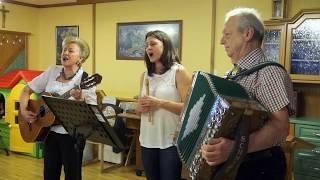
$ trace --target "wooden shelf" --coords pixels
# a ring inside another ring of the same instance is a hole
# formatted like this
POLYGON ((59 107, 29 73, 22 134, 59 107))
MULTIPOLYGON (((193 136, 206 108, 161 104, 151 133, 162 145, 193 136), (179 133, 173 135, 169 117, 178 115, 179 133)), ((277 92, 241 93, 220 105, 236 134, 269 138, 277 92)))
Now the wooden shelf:
POLYGON ((298 79, 293 79, 293 81, 292 79, 293 83, 299 83, 314 84, 320 84, 320 81, 316 80, 312 80, 298 79))

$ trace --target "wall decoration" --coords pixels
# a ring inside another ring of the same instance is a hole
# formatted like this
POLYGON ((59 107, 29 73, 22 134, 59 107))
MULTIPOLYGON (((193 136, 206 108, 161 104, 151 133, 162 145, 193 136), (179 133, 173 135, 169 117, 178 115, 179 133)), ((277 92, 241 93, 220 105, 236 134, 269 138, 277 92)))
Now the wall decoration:
POLYGON ((118 60, 142 60, 144 56, 145 50, 145 36, 149 31, 160 30, 168 34, 171 39, 174 46, 176 50, 180 57, 181 57, 182 20, 177 20, 175 21, 164 21, 142 22, 118 23, 117 24, 117 35, 116 52, 116 56, 118 60))
POLYGON ((12 31, 0 30, 0 75, 11 71, 17 69, 27 69, 28 67, 27 59, 28 55, 28 50, 27 52, 28 46, 28 37, 29 33, 12 31))
POLYGON ((56 63, 57 65, 61 65, 61 61, 60 58, 62 50, 62 41, 63 41, 65 37, 72 36, 80 37, 79 36, 79 26, 73 25, 75 26, 56 26, 56 63))
POLYGON ((286 18, 287 10, 287 0, 272 0, 272 19, 281 19, 286 18))

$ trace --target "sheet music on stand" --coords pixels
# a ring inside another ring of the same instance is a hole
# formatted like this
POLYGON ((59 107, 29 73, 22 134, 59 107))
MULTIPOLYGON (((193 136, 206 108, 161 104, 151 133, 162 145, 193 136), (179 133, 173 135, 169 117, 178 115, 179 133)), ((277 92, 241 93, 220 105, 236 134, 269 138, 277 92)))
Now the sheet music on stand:
POLYGON ((57 98, 58 97, 47 96, 43 95, 42 97, 47 105, 53 113, 57 119, 67 131, 71 136, 77 137, 77 134, 81 134, 84 138, 88 140, 105 144, 113 146, 124 150, 124 146, 120 139, 117 135, 114 130, 109 124, 106 118, 98 107, 97 105, 93 105, 87 104, 83 101, 79 101, 57 98))

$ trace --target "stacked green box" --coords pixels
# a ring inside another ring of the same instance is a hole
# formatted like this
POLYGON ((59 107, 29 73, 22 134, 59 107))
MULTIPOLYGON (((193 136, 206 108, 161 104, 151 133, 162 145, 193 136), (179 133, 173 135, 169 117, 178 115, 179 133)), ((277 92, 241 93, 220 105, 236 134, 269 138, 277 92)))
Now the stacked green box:
POLYGON ((34 144, 32 156, 38 158, 42 158, 43 156, 43 142, 38 142, 34 144))
POLYGON ((320 178, 320 154, 311 150, 302 149, 298 149, 295 153, 294 164, 294 179, 297 180, 319 180, 320 178))
POLYGON ((8 123, 4 122, 4 119, 0 119, 0 139, 1 137, 0 144, 0 149, 7 149, 8 151, 9 147, 9 128, 8 123))
POLYGON ((315 150, 299 149, 295 151, 294 160, 294 180, 320 180, 320 120, 313 118, 309 118, 303 117, 305 118, 290 118, 290 123, 293 123, 295 126, 295 136, 300 138, 304 140, 317 146, 315 150))

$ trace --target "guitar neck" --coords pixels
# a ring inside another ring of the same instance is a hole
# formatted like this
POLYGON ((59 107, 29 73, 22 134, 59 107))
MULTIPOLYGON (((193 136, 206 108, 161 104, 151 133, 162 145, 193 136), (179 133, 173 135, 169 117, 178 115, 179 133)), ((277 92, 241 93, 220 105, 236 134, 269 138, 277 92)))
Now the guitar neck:
POLYGON ((75 85, 74 87, 63 94, 61 95, 52 95, 60 98, 66 99, 70 98, 71 94, 70 96, 70 91, 74 89, 87 89, 92 87, 100 83, 102 78, 102 76, 98 74, 95 74, 93 75, 82 80, 81 79, 81 83, 79 85, 75 85))
POLYGON ((80 87, 81 86, 78 85, 74 86, 74 87, 63 94, 58 96, 60 98, 67 99, 71 97, 70 92, 71 90, 76 89, 80 89, 80 87))

